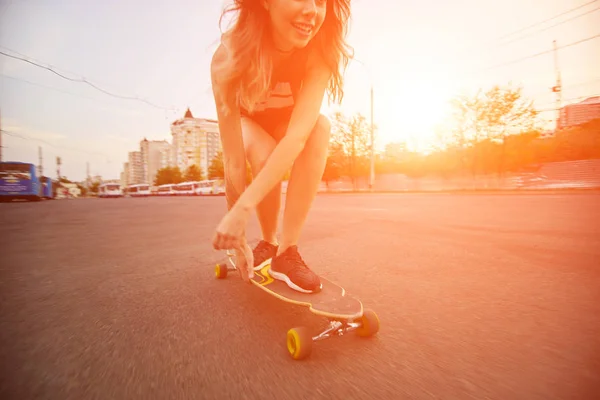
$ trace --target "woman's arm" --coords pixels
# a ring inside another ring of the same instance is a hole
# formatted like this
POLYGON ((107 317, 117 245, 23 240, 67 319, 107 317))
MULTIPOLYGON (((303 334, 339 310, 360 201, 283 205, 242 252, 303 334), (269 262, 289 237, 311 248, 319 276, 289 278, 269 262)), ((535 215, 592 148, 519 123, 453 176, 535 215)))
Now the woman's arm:
POLYGON ((225 48, 221 44, 213 56, 211 64, 211 77, 213 93, 216 105, 220 135, 223 151, 224 176, 226 193, 227 205, 229 210, 234 206, 245 189, 246 183, 246 160, 242 136, 239 106, 236 101, 236 94, 234 90, 230 90, 227 82, 222 82, 219 78, 219 72, 227 61, 227 53, 225 48))
POLYGON ((252 211, 264 197, 282 178, 303 149, 308 138, 315 126, 320 114, 320 110, 324 96, 331 74, 324 62, 319 58, 314 58, 307 64, 307 73, 293 110, 287 131, 274 150, 263 168, 240 197, 238 205, 245 210, 252 211))

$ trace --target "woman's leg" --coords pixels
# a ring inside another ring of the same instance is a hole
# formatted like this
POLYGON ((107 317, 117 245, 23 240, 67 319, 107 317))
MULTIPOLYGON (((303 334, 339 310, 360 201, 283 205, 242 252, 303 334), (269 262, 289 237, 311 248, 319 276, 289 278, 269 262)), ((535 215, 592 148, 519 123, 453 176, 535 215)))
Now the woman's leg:
MULTIPOLYGON (((256 176, 265 164, 276 145, 276 141, 258 124, 253 120, 246 118, 242 118, 241 121, 243 138, 246 155, 251 167, 253 175, 256 176)), ((277 245, 277 239, 276 235, 281 199, 281 185, 279 182, 271 192, 266 195, 256 208, 258 220, 259 220, 264 241, 277 245)))
POLYGON ((326 163, 331 127, 329 120, 325 116, 320 115, 317 122, 306 143, 304 148, 294 163, 287 189, 281 240, 278 253, 283 253, 288 247, 297 245, 304 223, 316 194, 323 175, 326 163))

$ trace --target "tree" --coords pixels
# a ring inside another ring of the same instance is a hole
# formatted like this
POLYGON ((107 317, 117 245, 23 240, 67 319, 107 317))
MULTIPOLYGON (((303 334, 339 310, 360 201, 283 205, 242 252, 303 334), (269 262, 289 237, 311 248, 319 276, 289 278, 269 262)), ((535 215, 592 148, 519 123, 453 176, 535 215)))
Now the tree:
POLYGON ((80 190, 81 196, 85 197, 87 195, 88 191, 88 190, 84 185, 78 184, 77 184, 77 186, 80 190))
POLYGON ((349 118, 340 112, 333 113, 332 124, 331 145, 337 153, 338 158, 335 164, 341 167, 342 174, 351 178, 354 187, 356 188, 356 179, 360 176, 365 176, 369 174, 370 138, 370 129, 364 116, 358 113, 349 118), (339 156, 343 154, 341 161, 339 156))
POLYGON ((480 171, 502 173, 505 169, 507 153, 507 136, 535 130, 537 111, 533 108, 533 103, 524 99, 522 93, 522 87, 513 88, 509 85, 506 89, 496 85, 486 91, 480 90, 473 96, 462 95, 453 99, 451 103, 453 107, 455 123, 450 140, 451 144, 469 158, 473 175, 480 171))
POLYGON ((194 164, 191 164, 187 169, 185 173, 184 180, 184 181, 189 182, 198 181, 202 181, 203 179, 203 173, 201 169, 201 168, 194 164))
POLYGON ((165 167, 157 171, 154 183, 155 186, 158 186, 166 184, 174 184, 181 183, 183 180, 182 174, 178 166, 174 167, 165 167))
MULTIPOLYGON (((220 150, 212 160, 208 170, 208 179, 224 179, 225 177, 223 154, 220 150)), ((248 161, 246 161, 246 185, 250 184, 253 178, 251 169, 250 165, 248 161)))
POLYGON ((223 155, 222 151, 219 151, 216 156, 212 159, 211 163, 208 169, 208 179, 214 179, 218 178, 222 179, 224 178, 224 174, 223 155))
POLYGON ((100 182, 96 180, 92 182, 90 186, 90 192, 93 193, 98 193, 99 185, 100 187, 100 182))
POLYGON ((329 153, 327 159, 326 164, 322 178, 326 183, 328 187, 330 182, 338 179, 342 176, 345 156, 342 145, 336 142, 332 142, 329 148, 329 153))
POLYGON ((498 86, 494 86, 485 93, 485 97, 483 117, 483 122, 487 129, 489 140, 501 143, 501 150, 497 164, 497 171, 500 175, 503 171, 506 157, 507 136, 534 130, 536 123, 537 112, 533 106, 533 102, 524 100, 522 96, 522 88, 518 88, 514 89, 510 87, 503 89, 498 86))

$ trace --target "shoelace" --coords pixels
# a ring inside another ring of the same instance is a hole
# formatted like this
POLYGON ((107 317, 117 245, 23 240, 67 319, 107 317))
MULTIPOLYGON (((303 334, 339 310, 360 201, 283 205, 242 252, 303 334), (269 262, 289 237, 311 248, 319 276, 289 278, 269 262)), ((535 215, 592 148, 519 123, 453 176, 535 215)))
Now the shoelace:
POLYGON ((308 268, 307 264, 306 264, 299 253, 295 251, 294 251, 287 253, 284 255, 284 259, 291 262, 292 266, 295 267, 308 268))
POLYGON ((270 249, 268 243, 264 242, 261 241, 257 246, 255 252, 259 255, 265 255, 270 249))

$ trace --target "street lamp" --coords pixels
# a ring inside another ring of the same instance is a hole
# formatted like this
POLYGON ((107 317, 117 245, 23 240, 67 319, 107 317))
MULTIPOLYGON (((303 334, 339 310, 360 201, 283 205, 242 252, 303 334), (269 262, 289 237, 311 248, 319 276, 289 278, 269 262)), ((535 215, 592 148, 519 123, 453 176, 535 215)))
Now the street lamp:
POLYGON ((371 94, 370 98, 371 108, 371 138, 370 171, 369 190, 373 191, 373 187, 375 178, 375 161, 374 140, 375 142, 374 135, 374 121, 373 117, 374 111, 374 94, 373 85, 371 82, 371 91, 370 89, 371 94))
POLYGON ((371 141, 370 146, 370 165, 369 186, 369 190, 373 191, 373 187, 375 178, 375 162, 374 139, 374 116, 373 118, 374 110, 374 88, 372 75, 371 71, 367 65, 358 59, 355 58, 353 59, 363 66, 367 71, 369 75, 370 83, 370 137, 371 141))

